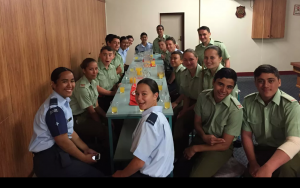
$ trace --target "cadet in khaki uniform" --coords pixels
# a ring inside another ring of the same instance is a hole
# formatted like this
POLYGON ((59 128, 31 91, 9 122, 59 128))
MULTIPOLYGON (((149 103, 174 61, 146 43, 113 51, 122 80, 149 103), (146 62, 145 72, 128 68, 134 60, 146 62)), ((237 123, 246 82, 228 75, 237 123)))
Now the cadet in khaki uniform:
MULTIPOLYGON (((224 67, 221 63, 222 59, 222 53, 221 49, 217 46, 209 46, 205 49, 204 54, 204 64, 206 68, 202 70, 203 84, 202 83, 203 89, 204 90, 213 88, 213 84, 214 74, 224 67)), ((232 92, 231 95, 237 98, 238 98, 238 87, 236 84, 235 87, 232 92)))
POLYGON ((188 146, 189 142, 189 134, 194 128, 193 124, 194 118, 194 107, 198 96, 201 91, 202 78, 201 77, 201 66, 197 63, 198 59, 195 51, 191 49, 187 49, 183 55, 183 64, 186 68, 180 75, 180 87, 179 91, 183 94, 183 98, 184 102, 182 107, 180 107, 178 116, 174 123, 174 133, 173 133, 175 152, 175 157, 179 157, 182 153, 184 149, 188 146))
POLYGON ((70 107, 71 107, 74 120, 74 130, 80 135, 82 135, 82 137, 94 139, 95 137, 103 143, 108 148, 108 130, 106 125, 105 127, 106 119, 106 113, 102 110, 98 104, 97 100, 98 96, 97 85, 96 81, 94 79, 96 78, 98 71, 97 61, 91 58, 87 58, 81 63, 81 67, 83 70, 84 75, 76 82, 75 87, 73 93, 71 97, 70 107))
POLYGON ((190 176, 193 177, 211 177, 231 158, 233 151, 233 141, 235 141, 235 137, 240 136, 243 116, 242 106, 237 99, 230 94, 236 84, 237 78, 235 71, 229 68, 224 68, 215 74, 214 81, 214 89, 203 90, 198 97, 196 105, 194 109, 195 111, 195 119, 194 126, 197 133, 195 138, 191 146, 184 150, 184 157, 189 160, 193 157, 193 167, 190 176))
POLYGON ((199 39, 202 43, 196 46, 195 51, 197 53, 198 57, 198 62, 202 67, 203 65, 204 55, 204 51, 206 47, 212 45, 220 47, 222 52, 222 65, 226 67, 230 67, 230 59, 229 61, 230 56, 224 44, 225 43, 219 42, 221 41, 216 41, 210 38, 211 35, 209 27, 203 26, 198 29, 198 31, 199 39))
POLYGON ((108 46, 103 46, 100 52, 100 58, 98 62, 98 69, 99 69, 96 80, 97 84, 98 84, 97 89, 99 93, 99 95, 98 102, 100 107, 101 107, 106 113, 110 105, 110 103, 113 99, 118 88, 118 83, 119 79, 114 65, 110 64, 113 58, 113 50, 108 46))
POLYGON ((167 40, 163 39, 160 39, 158 42, 160 50, 161 50, 161 57, 164 61, 165 57, 167 57, 168 53, 169 53, 166 47, 166 43, 164 42, 167 40))
MULTIPOLYGON (((118 77, 120 80, 123 75, 124 71, 124 65, 122 56, 118 53, 118 51, 120 47, 120 37, 119 37, 115 35, 108 35, 108 37, 106 37, 106 42, 107 46, 110 46, 114 52, 114 57, 112 61, 111 62, 112 65, 114 65, 117 71, 118 77)), ((100 56, 99 59, 97 60, 100 60, 100 56)))
POLYGON ((161 48, 159 46, 159 41, 163 39, 165 40, 169 37, 171 36, 169 36, 164 34, 164 27, 162 25, 158 25, 156 28, 158 36, 153 42, 153 53, 157 53, 162 54, 163 52, 161 48))
POLYGON ((280 77, 277 69, 270 65, 260 65, 254 72, 255 84, 259 93, 254 93, 246 96, 243 102, 244 109, 244 113, 242 131, 242 142, 249 162, 248 167, 249 169, 245 175, 246 176, 261 177, 300 177, 300 107, 297 100, 277 88, 281 85, 280 77), (258 144, 259 145, 253 146, 252 137, 253 133, 258 144))

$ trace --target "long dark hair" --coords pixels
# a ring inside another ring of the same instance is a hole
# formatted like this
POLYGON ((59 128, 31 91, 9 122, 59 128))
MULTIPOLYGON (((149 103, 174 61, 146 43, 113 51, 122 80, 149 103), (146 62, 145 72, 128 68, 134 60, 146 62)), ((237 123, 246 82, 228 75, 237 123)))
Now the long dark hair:
POLYGON ((148 85, 153 94, 158 93, 158 95, 157 102, 158 102, 160 98, 159 97, 159 91, 158 84, 153 79, 147 78, 143 78, 145 79, 140 80, 137 85, 142 84, 142 83, 148 85))

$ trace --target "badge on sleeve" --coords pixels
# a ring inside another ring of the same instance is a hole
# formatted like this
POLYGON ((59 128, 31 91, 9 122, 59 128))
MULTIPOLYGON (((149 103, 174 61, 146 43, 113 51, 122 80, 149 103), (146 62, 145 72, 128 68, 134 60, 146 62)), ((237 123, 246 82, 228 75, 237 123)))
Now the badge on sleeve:
POLYGON ((67 123, 67 119, 66 121, 65 115, 63 111, 60 107, 56 106, 55 108, 51 108, 47 111, 45 121, 46 119, 46 123, 53 138, 54 137, 59 136, 59 135, 64 134, 68 132, 67 123))
POLYGON ((158 115, 154 113, 151 113, 147 119, 146 122, 150 123, 153 127, 157 119, 158 115))

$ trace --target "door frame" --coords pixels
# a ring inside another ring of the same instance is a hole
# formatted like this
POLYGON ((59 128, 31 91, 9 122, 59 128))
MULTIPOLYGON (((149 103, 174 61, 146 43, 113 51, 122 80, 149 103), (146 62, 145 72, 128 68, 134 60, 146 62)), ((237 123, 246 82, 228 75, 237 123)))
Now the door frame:
POLYGON ((182 48, 184 52, 185 48, 185 19, 184 12, 176 12, 172 13, 160 13, 160 25, 161 23, 161 16, 168 15, 178 15, 182 16, 182 25, 183 27, 181 28, 181 32, 183 36, 182 37, 182 42, 181 40, 182 44, 182 48))

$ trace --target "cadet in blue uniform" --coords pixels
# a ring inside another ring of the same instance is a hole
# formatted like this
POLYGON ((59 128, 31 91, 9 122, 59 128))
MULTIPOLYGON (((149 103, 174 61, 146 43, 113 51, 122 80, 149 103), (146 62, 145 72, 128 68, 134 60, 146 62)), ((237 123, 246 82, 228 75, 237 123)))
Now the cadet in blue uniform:
POLYGON ((174 153, 174 148, 171 128, 166 118, 162 112, 162 106, 157 106, 157 102, 159 99, 159 92, 157 83, 153 80, 149 78, 144 78, 143 80, 139 81, 136 89, 136 93, 135 97, 140 109, 144 110, 142 117, 137 126, 132 136, 133 140, 131 148, 131 152, 133 152, 134 157, 128 166, 124 170, 120 170, 114 173, 112 177, 166 177, 173 171, 174 153))
POLYGON ((70 97, 75 86, 74 76, 71 70, 63 67, 59 67, 52 72, 51 77, 53 92, 40 107, 35 116, 34 120, 33 135, 29 147, 29 151, 33 153, 34 172, 39 177, 100 177, 104 174, 89 164, 97 162, 91 157, 96 156, 97 152, 89 148, 79 137, 73 129, 73 124, 72 111, 69 105, 70 97), (79 149, 83 151, 82 153, 79 149))

